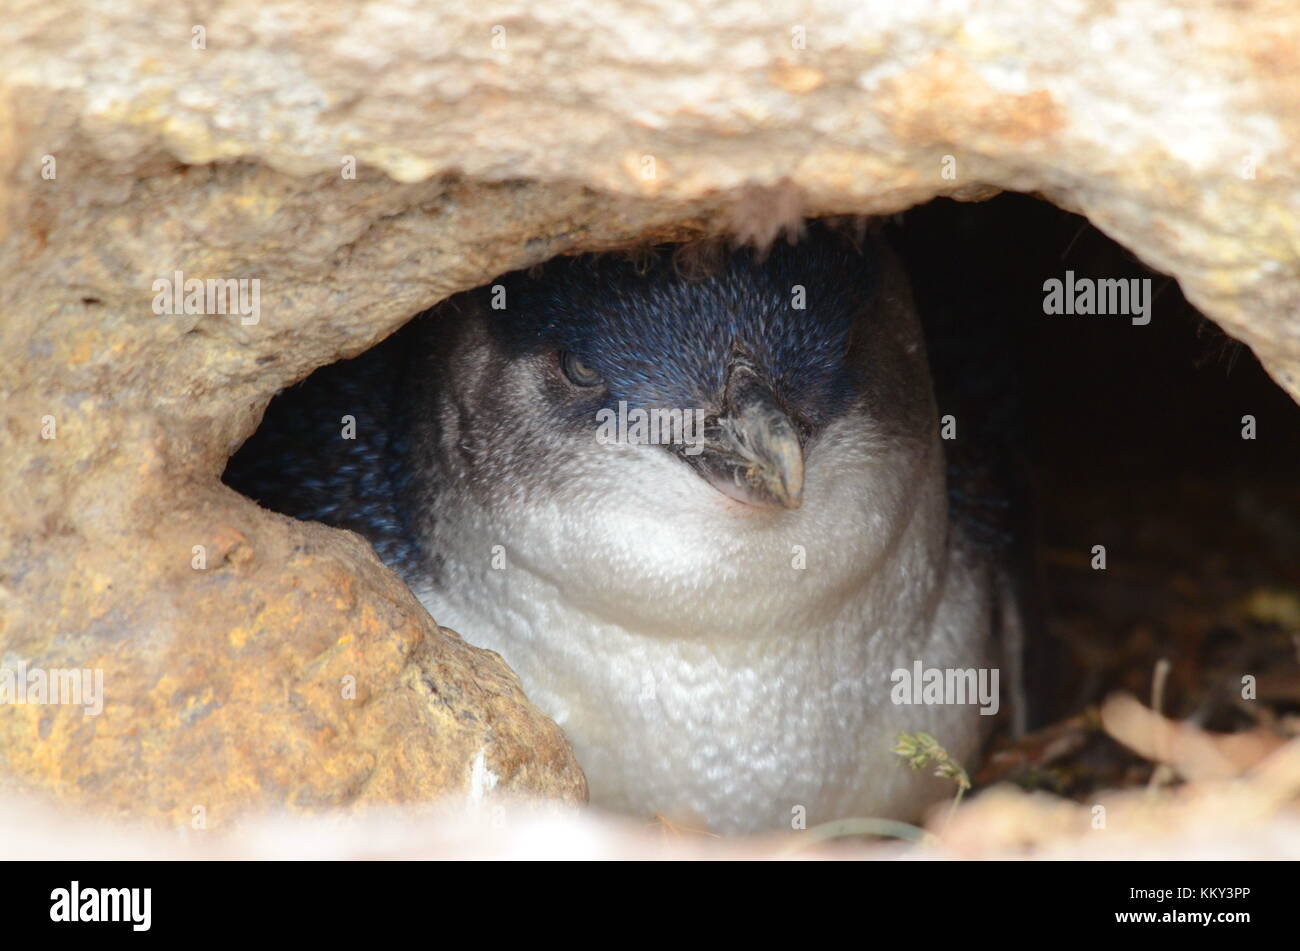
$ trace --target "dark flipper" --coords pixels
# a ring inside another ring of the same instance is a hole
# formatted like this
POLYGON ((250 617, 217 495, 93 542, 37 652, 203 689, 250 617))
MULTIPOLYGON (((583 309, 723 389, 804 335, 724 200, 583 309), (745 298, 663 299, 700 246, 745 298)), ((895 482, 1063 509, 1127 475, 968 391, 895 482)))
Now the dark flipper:
POLYGON ((408 471, 406 464, 407 407, 399 397, 407 362, 402 331, 360 356, 322 368, 302 382, 282 392, 271 403, 258 430, 230 460, 223 478, 228 485, 274 511, 355 531, 370 539, 383 561, 397 568, 414 563, 418 552, 401 503, 408 471), (355 418, 355 438, 344 438, 345 415, 355 418))

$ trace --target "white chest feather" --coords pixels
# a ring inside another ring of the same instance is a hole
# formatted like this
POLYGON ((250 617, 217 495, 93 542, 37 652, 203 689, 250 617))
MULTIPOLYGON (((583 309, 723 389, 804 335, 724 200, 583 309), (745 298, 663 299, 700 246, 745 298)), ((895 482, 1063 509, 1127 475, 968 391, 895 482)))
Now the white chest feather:
POLYGON ((602 450, 571 496, 543 504, 464 507, 439 519, 429 547, 443 555, 445 568, 439 586, 415 589, 433 616, 477 645, 498 651, 519 675, 530 698, 563 727, 588 777, 593 804, 649 817, 658 814, 729 833, 807 825, 850 816, 907 816, 951 790, 924 773, 914 774, 890 752, 899 732, 925 730, 962 760, 971 758, 989 720, 973 705, 895 705, 890 674, 919 660, 928 668, 989 667, 991 605, 987 570, 952 545, 945 508, 941 456, 936 444, 885 445, 831 430, 811 457, 803 509, 761 512, 728 500, 653 447, 627 447, 626 463, 602 450))

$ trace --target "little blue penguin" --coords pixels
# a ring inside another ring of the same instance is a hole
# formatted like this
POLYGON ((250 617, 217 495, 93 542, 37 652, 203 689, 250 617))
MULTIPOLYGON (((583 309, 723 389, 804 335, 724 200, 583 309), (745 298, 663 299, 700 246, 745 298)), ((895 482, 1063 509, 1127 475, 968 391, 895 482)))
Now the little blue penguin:
POLYGON ((506 659, 533 702, 563 728, 587 776, 592 804, 632 815, 665 818, 724 835, 794 828, 847 817, 912 818, 954 789, 925 770, 911 770, 891 751, 900 733, 929 732, 957 762, 972 764, 995 718, 974 696, 921 700, 918 671, 1004 671, 1000 689, 1011 696, 1018 611, 1009 558, 976 505, 964 505, 945 448, 923 333, 902 268, 879 237, 813 222, 799 242, 692 257, 684 246, 559 258, 455 296, 359 357, 324 369, 280 395, 227 469, 227 483, 276 511, 358 531, 408 584, 438 622, 506 659), (656 441, 635 425, 638 412, 682 410, 680 432, 666 424, 656 441), (343 432, 342 417, 355 418, 353 439, 343 432))

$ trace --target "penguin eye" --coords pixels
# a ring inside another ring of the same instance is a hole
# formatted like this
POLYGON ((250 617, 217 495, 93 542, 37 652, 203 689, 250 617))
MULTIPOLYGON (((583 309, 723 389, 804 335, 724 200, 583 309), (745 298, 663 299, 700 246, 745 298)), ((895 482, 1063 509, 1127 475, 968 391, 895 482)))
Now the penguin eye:
POLYGON ((571 352, 564 351, 560 353, 560 363, 564 374, 570 382, 577 386, 586 388, 600 385, 604 381, 599 373, 583 362, 571 352))

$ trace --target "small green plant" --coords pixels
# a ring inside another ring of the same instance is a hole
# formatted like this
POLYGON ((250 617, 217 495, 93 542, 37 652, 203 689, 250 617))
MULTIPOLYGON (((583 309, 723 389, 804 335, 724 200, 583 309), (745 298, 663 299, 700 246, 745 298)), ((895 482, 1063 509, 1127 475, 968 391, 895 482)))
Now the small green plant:
POLYGON ((908 763, 914 771, 934 764, 934 775, 952 781, 957 787, 957 792, 948 813, 949 820, 955 811, 966 791, 972 787, 967 773, 935 738, 928 733, 919 732, 915 733, 900 733, 892 751, 908 763))
MULTIPOLYGON (((957 793, 949 809, 948 820, 971 785, 968 774, 932 736, 926 733, 919 732, 914 734, 900 733, 892 751, 905 760, 916 771, 931 764, 935 765, 935 775, 953 781, 957 787, 957 793)), ((846 837, 870 836, 896 838, 924 844, 936 842, 935 836, 916 826, 899 821, 876 818, 847 818, 821 824, 808 829, 799 847, 812 843, 846 837)))

